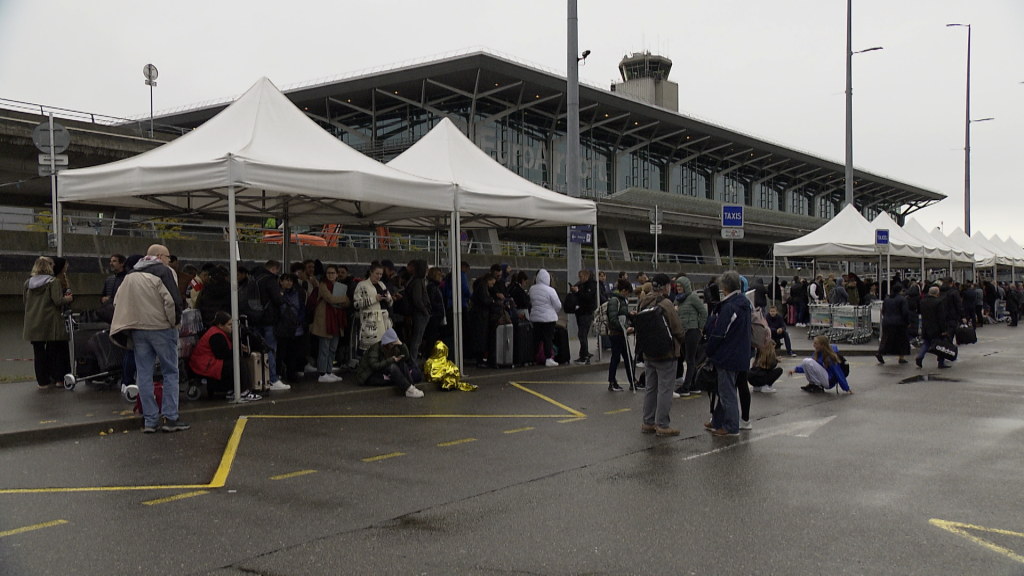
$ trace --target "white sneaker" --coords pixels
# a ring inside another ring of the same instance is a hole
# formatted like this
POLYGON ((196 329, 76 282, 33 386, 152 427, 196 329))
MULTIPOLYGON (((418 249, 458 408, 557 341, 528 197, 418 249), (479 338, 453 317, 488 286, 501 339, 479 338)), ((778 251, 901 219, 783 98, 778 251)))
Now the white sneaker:
POLYGON ((672 394, 673 399, 678 399, 682 396, 679 393, 673 392, 673 396, 672 394))
POLYGON ((287 390, 291 389, 291 386, 282 382, 279 378, 277 381, 273 382, 269 385, 269 390, 287 390))
POLYGON ((409 398, 420 398, 424 397, 424 392, 420 390, 413 385, 406 390, 405 396, 409 398))
POLYGON ((334 383, 342 381, 342 378, 337 376, 333 374, 328 373, 328 374, 321 375, 318 379, 318 383, 334 383))
POLYGON ((636 368, 645 368, 645 363, 643 362, 637 362, 635 365, 636 368))
POLYGON ((763 388, 760 386, 751 386, 752 392, 758 393, 762 393, 763 392, 763 388))
POLYGON ((557 362, 552 358, 548 358, 545 362, 545 366, 548 367, 555 367, 559 366, 558 362, 557 362))
POLYGON ((741 418, 739 426, 740 431, 741 430, 750 430, 752 429, 752 425, 750 421, 748 420, 742 420, 741 418))
POLYGON ((760 391, 765 394, 770 394, 777 393, 777 389, 771 386, 764 386, 760 391))
POLYGON ((307 363, 307 364, 304 369, 304 373, 309 373, 318 372, 318 368, 315 366, 311 364, 307 363))

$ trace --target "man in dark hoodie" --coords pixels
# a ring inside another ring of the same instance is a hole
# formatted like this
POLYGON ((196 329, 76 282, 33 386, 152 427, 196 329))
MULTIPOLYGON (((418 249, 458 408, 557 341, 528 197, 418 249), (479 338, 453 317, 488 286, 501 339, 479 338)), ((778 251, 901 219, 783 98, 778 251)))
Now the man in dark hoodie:
POLYGON ((263 308, 262 317, 255 327, 265 340, 268 350, 270 390, 289 390, 291 386, 282 382, 277 372, 277 340, 275 334, 275 328, 279 321, 281 307, 284 303, 281 287, 278 278, 281 265, 277 260, 270 259, 262 266, 257 266, 252 269, 250 281, 255 281, 260 304, 263 308))
POLYGON ((575 313, 577 324, 580 347, 579 358, 574 362, 582 364, 589 364, 592 356, 589 352, 589 332, 593 322, 594 314, 598 307, 597 298, 598 298, 597 283, 590 270, 583 269, 578 272, 579 282, 571 287, 570 291, 577 297, 575 313))
POLYGON ((153 244, 144 256, 126 275, 114 299, 114 315, 110 331, 112 341, 123 347, 132 348, 135 354, 139 394, 144 416, 144 433, 153 433, 160 429, 166 432, 187 430, 189 425, 178 420, 179 375, 178 370, 178 328, 182 313, 182 302, 173 270, 168 266, 170 254, 165 245, 153 244), (155 395, 153 375, 157 358, 160 362, 163 381, 162 403, 158 405, 155 395), (161 413, 164 420, 161 427, 161 413))

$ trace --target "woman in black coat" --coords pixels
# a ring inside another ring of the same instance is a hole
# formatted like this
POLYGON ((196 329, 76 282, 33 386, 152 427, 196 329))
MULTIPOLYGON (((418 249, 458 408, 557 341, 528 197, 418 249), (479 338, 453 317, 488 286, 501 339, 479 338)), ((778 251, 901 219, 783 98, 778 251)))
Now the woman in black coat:
POLYGON ((491 291, 496 281, 495 275, 486 274, 476 279, 474 283, 466 331, 468 335, 467 341, 470 345, 470 353, 477 357, 477 367, 495 367, 496 335, 498 323, 501 315, 501 307, 498 297, 492 296, 491 291))
POLYGON ((902 285, 893 283, 889 294, 883 302, 881 314, 882 333, 876 358, 880 364, 884 364, 884 355, 898 355, 900 365, 908 362, 904 357, 910 353, 910 344, 908 333, 910 322, 910 312, 908 302, 902 294, 902 285))
POLYGON ((919 309, 921 297, 921 289, 915 281, 906 292, 905 297, 908 303, 908 307, 910 315, 910 323, 907 331, 908 336, 911 340, 919 336, 919 309))

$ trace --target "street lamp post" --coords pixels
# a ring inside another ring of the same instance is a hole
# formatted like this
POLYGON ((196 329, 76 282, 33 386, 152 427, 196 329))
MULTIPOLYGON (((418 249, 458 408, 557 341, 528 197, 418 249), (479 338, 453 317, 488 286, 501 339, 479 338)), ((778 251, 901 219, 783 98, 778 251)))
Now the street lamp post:
POLYGON ((846 138, 845 179, 845 193, 843 207, 854 203, 853 136, 852 82, 852 55, 883 49, 880 46, 854 52, 852 48, 852 0, 847 0, 847 23, 846 79, 846 138))

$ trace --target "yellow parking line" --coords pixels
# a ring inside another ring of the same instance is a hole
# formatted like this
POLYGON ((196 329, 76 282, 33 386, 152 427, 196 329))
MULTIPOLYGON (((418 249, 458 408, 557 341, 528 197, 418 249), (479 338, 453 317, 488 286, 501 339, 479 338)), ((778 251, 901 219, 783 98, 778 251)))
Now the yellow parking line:
POLYGON ((511 385, 536 396, 564 410, 577 417, 583 418, 586 415, 539 393, 529 389, 515 382, 510 382, 511 385))
POLYGON ((237 420, 237 422, 223 454, 221 463, 209 485, 210 488, 220 488, 225 485, 231 466, 236 455, 240 440, 248 419, 244 415, 237 420))
POLYGON ((519 384, 574 384, 597 385, 595 384, 607 385, 607 382, 591 382, 569 381, 520 381, 519 384))
POLYGON ((534 427, 524 427, 522 428, 521 428, 509 430, 504 431, 505 434, 510 434, 528 431, 535 429, 534 427))
POLYGON ((0 538, 46 528, 69 523, 67 520, 59 519, 61 520, 57 520, 5 531, 0 532, 0 538))
POLYGON ((965 538, 985 548, 1019 562, 1024 563, 1024 557, 1011 550, 998 545, 969 533, 964 530, 967 529, 1024 538, 1024 534, 1000 529, 996 529, 938 519, 932 519, 928 522, 933 525, 965 538))
POLYGON ((189 492, 163 498, 141 502, 145 505, 154 505, 166 503, 202 495, 210 493, 207 491, 201 490, 199 491, 189 492))
POLYGON ((617 414, 631 411, 631 408, 622 408, 624 409, 620 409, 604 412, 604 414, 609 415, 617 414))
POLYGON ((274 419, 457 419, 472 419, 477 418, 481 419, 496 418, 561 418, 566 414, 385 414, 383 415, 251 415, 247 418, 274 419))
POLYGON ((558 423, 569 423, 581 421, 587 419, 584 417, 579 417, 575 418, 572 418, 558 421, 558 423))
POLYGON ((386 454, 365 458, 362 459, 363 462, 374 462, 405 455, 405 453, 397 452, 393 453, 386 454))
POLYGON ((288 473, 270 477, 269 480, 280 480, 287 479, 309 474, 316 473, 316 470, 302 470, 297 472, 288 473))
POLYGON ((452 446, 460 444, 472 442, 476 441, 475 437, 462 439, 453 441, 445 442, 437 444, 438 447, 445 447, 452 446))

